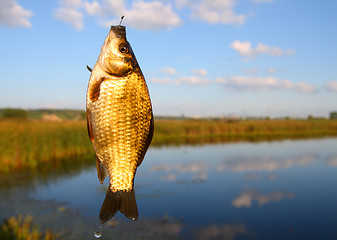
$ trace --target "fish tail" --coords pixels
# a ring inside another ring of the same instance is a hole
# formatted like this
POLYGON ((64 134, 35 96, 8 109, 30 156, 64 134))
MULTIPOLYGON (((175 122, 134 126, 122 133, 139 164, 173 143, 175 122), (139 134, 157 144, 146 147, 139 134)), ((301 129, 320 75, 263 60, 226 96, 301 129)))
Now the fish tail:
POLYGON ((116 192, 112 192, 110 188, 109 186, 109 188, 104 201, 101 208, 99 216, 100 222, 103 223, 110 219, 119 211, 125 215, 129 219, 134 221, 137 220, 138 216, 138 210, 135 195, 134 189, 132 189, 128 191, 123 191, 121 190, 116 192))

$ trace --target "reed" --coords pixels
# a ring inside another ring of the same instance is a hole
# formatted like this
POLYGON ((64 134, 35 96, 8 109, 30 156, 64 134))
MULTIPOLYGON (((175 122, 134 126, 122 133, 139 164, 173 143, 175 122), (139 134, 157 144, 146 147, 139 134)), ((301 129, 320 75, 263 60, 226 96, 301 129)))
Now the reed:
MULTIPOLYGON (((155 119, 155 129, 154 138, 151 146, 158 146, 170 144, 197 144, 213 142, 246 141, 252 141, 281 139, 310 138, 328 136, 337 136, 337 120, 318 119, 306 120, 293 119, 285 120, 251 120, 239 121, 216 119, 218 120, 172 119, 155 119)), ((34 168, 39 165, 49 162, 55 162, 72 157, 84 155, 93 155, 94 153, 92 146, 87 134, 86 125, 85 120, 71 121, 52 122, 37 120, 6 120, 2 119, 0 122, 0 172, 8 172, 28 168, 34 168)), ((92 158, 86 158, 82 157, 77 161, 87 161, 92 158)))
POLYGON ((33 224, 33 217, 28 215, 24 217, 21 215, 17 217, 11 217, 3 222, 3 223, 0 227, 0 239, 13 240, 52 240, 56 238, 51 232, 50 230, 46 230, 45 232, 41 232, 38 227, 33 224))
POLYGON ((92 146, 87 135, 85 121, 79 121, 50 122, 42 121, 17 120, 2 120, 0 123, 0 171, 4 171, 7 172, 13 169, 22 169, 28 167, 35 168, 38 164, 42 164, 51 160, 67 158, 93 152, 92 146))
POLYGON ((193 119, 181 120, 159 119, 155 123, 155 134, 153 145, 159 145, 178 142, 181 143, 209 142, 240 141, 251 141, 284 139, 289 138, 293 139, 298 138, 311 138, 337 135, 337 121, 333 120, 319 119, 307 120, 295 119, 263 120, 224 120, 220 119, 216 120, 197 120, 193 119))

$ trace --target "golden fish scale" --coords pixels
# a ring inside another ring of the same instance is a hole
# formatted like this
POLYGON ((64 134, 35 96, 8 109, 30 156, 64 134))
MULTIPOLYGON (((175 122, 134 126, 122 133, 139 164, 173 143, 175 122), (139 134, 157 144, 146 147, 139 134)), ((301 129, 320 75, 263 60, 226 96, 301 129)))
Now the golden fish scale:
POLYGON ((107 78, 102 82, 100 90, 100 95, 97 101, 89 103, 94 137, 93 145, 97 155, 100 160, 107 169, 110 179, 110 187, 112 191, 132 189, 134 176, 137 167, 144 150, 147 137, 150 130, 152 111, 150 99, 145 81, 140 72, 136 72, 129 75, 125 78, 116 79, 112 78, 107 78))

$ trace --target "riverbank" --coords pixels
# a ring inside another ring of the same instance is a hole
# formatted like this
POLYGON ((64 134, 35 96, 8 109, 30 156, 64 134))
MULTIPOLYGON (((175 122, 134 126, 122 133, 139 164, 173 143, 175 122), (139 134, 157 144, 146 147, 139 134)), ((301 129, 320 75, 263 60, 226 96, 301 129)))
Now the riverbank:
MULTIPOLYGON (((184 144, 197 144, 221 142, 253 141, 274 140, 308 138, 314 138, 330 136, 337 136, 337 120, 317 119, 305 120, 293 119, 271 120, 244 120, 202 119, 155 119, 155 132, 153 141, 151 146, 175 145, 184 144)), ((49 162, 54 162, 61 159, 90 154, 94 153, 92 146, 87 134, 86 123, 84 120, 71 121, 56 121, 56 122, 37 120, 6 120, 2 119, 0 122, 0 172, 8 172, 28 168, 35 168, 37 165, 49 162)), ((77 158, 80 159, 89 159, 87 158, 77 158)))

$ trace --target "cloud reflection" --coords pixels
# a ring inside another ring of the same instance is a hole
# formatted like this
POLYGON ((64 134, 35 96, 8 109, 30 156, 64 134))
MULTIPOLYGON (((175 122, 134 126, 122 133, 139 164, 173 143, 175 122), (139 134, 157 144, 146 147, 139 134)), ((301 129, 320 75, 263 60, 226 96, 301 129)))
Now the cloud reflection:
MULTIPOLYGON (((314 154, 304 154, 292 157, 281 157, 259 156, 233 156, 228 158, 223 162, 218 164, 215 168, 218 171, 247 172, 260 171, 269 171, 271 172, 280 169, 285 169, 296 166, 304 166, 315 162, 317 158, 314 154)), ((164 172, 160 180, 171 182, 177 181, 186 183, 186 178, 190 178, 193 183, 205 182, 208 178, 209 170, 211 169, 211 165, 205 161, 206 162, 195 162, 171 164, 166 163, 157 165, 150 167, 150 171, 155 172, 164 172)), ((337 165, 337 157, 333 157, 325 161, 328 165, 335 166, 337 165)), ((248 172, 245 178, 251 180, 256 180, 259 178, 257 174, 250 174, 248 172)), ((275 180, 276 176, 270 173, 267 180, 275 180)))
MULTIPOLYGON (((179 163, 174 166, 173 166, 169 164, 165 164, 155 165, 150 168, 150 171, 155 171, 153 172, 161 171, 168 172, 173 171, 176 173, 169 173, 161 177, 161 180, 168 181, 174 181, 178 180, 179 174, 180 173, 191 173, 192 184, 193 183, 206 181, 208 176, 208 172, 207 171, 210 167, 207 163, 203 162, 190 162, 192 163, 181 164, 179 163)), ((179 182, 182 183, 181 179, 179 182)))
POLYGON ((330 157, 325 160, 326 164, 330 166, 337 167, 337 155, 335 156, 330 157))
POLYGON ((177 179, 177 175, 172 173, 170 174, 164 175, 161 179, 165 181, 175 181, 177 179))
POLYGON ((228 160, 217 166, 217 170, 220 171, 228 170, 236 172, 257 171, 273 171, 279 169, 289 168, 293 166, 300 165, 304 166, 313 162, 317 160, 314 155, 307 154, 305 155, 301 155, 297 157, 293 158, 283 157, 285 158, 277 158, 262 156, 261 157, 257 156, 239 156, 228 160))
POLYGON ((232 205, 238 208, 245 207, 251 207, 253 201, 255 201, 261 206, 271 202, 277 202, 284 198, 286 198, 291 199, 295 197, 294 193, 278 191, 277 192, 273 192, 266 194, 261 194, 256 191, 245 191, 247 192, 242 192, 239 196, 232 201, 232 205))
POLYGON ((182 164, 177 164, 176 168, 178 171, 185 172, 193 172, 193 173, 207 170, 210 167, 204 162, 190 162, 192 163, 182 164))
POLYGON ((172 166, 168 164, 162 164, 158 165, 155 165, 150 168, 150 170, 155 172, 158 171, 170 171, 172 168, 172 166))
POLYGON ((244 234, 246 233, 246 229, 245 225, 241 224, 226 224, 221 226, 217 225, 212 225, 202 228, 199 229, 195 231, 194 232, 195 239, 199 240, 203 240, 222 239, 231 240, 236 239, 237 235, 244 234))

